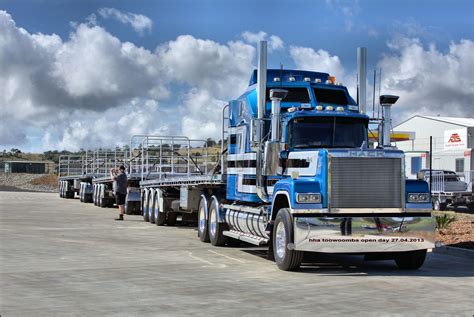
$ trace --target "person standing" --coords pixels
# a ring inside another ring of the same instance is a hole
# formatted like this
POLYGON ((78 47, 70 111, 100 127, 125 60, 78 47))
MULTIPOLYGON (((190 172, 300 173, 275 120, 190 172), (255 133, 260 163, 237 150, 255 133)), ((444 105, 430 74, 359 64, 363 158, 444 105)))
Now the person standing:
POLYGON ((110 171, 110 176, 113 182, 113 188, 114 194, 119 210, 119 217, 114 220, 120 221, 124 221, 125 205, 125 201, 127 193, 127 177, 125 171, 125 167, 120 165, 119 169, 112 168, 110 171))

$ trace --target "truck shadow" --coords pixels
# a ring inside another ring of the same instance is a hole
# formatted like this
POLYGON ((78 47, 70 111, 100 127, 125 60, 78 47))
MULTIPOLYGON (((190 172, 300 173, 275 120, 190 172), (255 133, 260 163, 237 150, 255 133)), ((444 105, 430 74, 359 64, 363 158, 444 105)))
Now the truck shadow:
MULTIPOLYGON (((370 261, 365 261, 362 255, 337 254, 315 253, 305 253, 302 265, 296 273, 309 273, 334 276, 358 276, 362 275, 375 276, 397 276, 430 277, 474 277, 474 261, 466 258, 448 256, 436 254, 428 253, 424 264, 419 270, 400 270, 396 265, 394 260, 370 261)), ((269 259, 267 249, 253 247, 240 245, 241 251, 264 259, 273 262, 273 260, 269 259)))

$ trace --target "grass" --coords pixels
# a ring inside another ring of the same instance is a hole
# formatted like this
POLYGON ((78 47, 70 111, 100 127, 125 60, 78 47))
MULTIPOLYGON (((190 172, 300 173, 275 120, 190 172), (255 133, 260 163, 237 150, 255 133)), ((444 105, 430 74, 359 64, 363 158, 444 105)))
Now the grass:
POLYGON ((439 230, 446 229, 450 224, 456 220, 456 218, 455 216, 451 216, 447 214, 442 214, 440 215, 435 215, 436 227, 439 230))
POLYGON ((56 175, 52 174, 47 174, 34 179, 29 182, 33 185, 43 185, 51 187, 53 187, 53 188, 58 186, 58 178, 56 175))

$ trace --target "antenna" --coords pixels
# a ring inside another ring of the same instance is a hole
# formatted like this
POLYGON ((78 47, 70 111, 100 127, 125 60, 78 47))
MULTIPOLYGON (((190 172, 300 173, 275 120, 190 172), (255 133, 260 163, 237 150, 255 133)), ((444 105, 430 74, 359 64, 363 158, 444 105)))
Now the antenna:
MULTIPOLYGON (((380 67, 379 76, 379 93, 378 95, 380 100, 381 92, 381 88, 382 74, 382 70, 380 67)), ((380 118, 380 103, 379 101, 378 108, 378 118, 380 118)))
POLYGON ((375 97, 376 81, 376 69, 374 69, 373 87, 373 107, 372 116, 374 119, 375 115, 375 97))
POLYGON ((280 61, 280 88, 282 88, 282 77, 283 69, 283 65, 280 61))

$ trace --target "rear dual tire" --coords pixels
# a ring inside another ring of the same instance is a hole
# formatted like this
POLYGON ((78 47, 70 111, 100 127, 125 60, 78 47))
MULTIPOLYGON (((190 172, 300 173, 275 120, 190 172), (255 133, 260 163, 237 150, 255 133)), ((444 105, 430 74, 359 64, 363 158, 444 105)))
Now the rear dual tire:
POLYGON ((208 230, 210 243, 214 246, 224 246, 226 242, 228 237, 223 234, 224 231, 228 229, 227 224, 225 223, 219 222, 219 218, 220 208, 219 199, 212 195, 211 202, 209 208, 208 230))
POLYGON ((198 236, 201 242, 209 242, 208 223, 208 203, 207 198, 203 195, 201 195, 198 212, 198 236))

